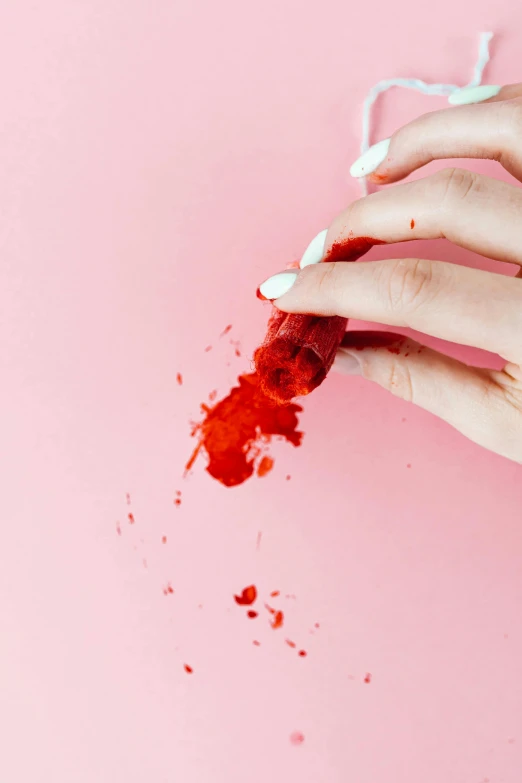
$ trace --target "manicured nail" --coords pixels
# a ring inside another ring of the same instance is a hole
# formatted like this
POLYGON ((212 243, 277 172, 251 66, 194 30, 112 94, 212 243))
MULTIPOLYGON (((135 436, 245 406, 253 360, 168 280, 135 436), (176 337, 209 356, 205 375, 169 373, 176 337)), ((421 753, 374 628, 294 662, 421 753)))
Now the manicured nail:
POLYGON ((333 370, 341 374, 350 375, 362 375, 362 367, 356 355, 341 348, 337 353, 333 365, 333 370))
POLYGON ((495 85, 482 85, 480 86, 463 88, 455 91, 449 96, 448 101, 451 105, 462 105, 478 103, 496 96, 501 91, 501 86, 495 85))
POLYGON ((371 147, 360 157, 353 163, 350 169, 350 174, 352 177, 359 178, 365 177, 375 171, 383 162, 387 156, 390 144, 390 139, 388 138, 377 143, 371 147))
POLYGON ((259 298, 272 301, 281 297, 289 291, 295 283, 297 276, 297 272, 291 271, 286 271, 277 274, 269 278, 259 286, 257 293, 259 298))
POLYGON ((324 255, 324 249, 328 230, 326 229, 318 234, 311 242, 308 246, 303 255, 300 262, 300 267, 303 268, 309 265, 320 263, 323 259, 324 255))

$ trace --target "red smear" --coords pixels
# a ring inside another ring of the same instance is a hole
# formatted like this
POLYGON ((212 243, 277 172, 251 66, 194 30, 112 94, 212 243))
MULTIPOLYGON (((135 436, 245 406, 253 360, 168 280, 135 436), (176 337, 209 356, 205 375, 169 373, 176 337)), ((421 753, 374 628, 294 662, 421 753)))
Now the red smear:
POLYGON ((270 456, 264 456, 261 460, 258 466, 257 470, 257 474, 259 477, 263 477, 267 475, 273 467, 274 461, 270 456))
POLYGON ((247 613, 247 615, 250 619, 254 619, 258 617, 258 613, 257 612, 253 610, 249 610, 247 613))
POLYGON ((117 534, 120 536, 122 535, 122 532, 121 527, 119 522, 117 522, 116 529, 117 534))
POLYGON ((278 597, 280 595, 280 591, 279 590, 275 590, 270 593, 270 597, 278 597))
POLYGON ((178 372, 176 377, 177 381, 177 383, 181 386, 183 383, 183 379, 182 374, 178 372))
POLYGON ((302 732, 296 731, 297 732, 293 732, 290 736, 290 742, 294 745, 300 745, 306 740, 302 732))
POLYGON ((128 514, 128 519, 130 524, 134 524, 135 523, 135 519, 133 514, 131 513, 128 514))
POLYGON ((284 615, 282 611, 277 611, 271 624, 272 629, 277 629, 283 626, 284 619, 284 615))
POLYGON ((288 476, 287 474, 286 479, 288 482, 291 478, 291 476, 289 475, 288 476))
POLYGON ((290 640, 286 639, 285 642, 288 646, 292 648, 296 648, 296 643, 290 640))
POLYGON ((193 672, 193 668, 187 664, 184 664, 184 669, 187 674, 192 674, 193 672))
POLYGON ((298 654, 301 657, 305 657, 307 656, 307 652, 304 650, 300 650, 298 654))
POLYGON ((128 493, 126 493, 126 501, 127 505, 130 505, 131 501, 130 494, 128 493))
POLYGON ((207 352, 208 352, 212 350, 212 346, 210 345, 208 346, 204 349, 206 353, 207 352))
POLYGON ((241 353, 239 349, 237 348, 236 347, 235 352, 236 357, 241 357, 241 353))
POLYGON ((227 325, 220 335, 220 337, 222 337, 229 333, 232 328, 232 324, 228 324, 230 325, 227 325))
POLYGON ((263 532, 259 531, 257 537, 256 546, 256 550, 259 550, 261 542, 262 537, 262 533, 263 532))
POLYGON ((252 605, 255 601, 257 597, 257 591, 256 586, 252 585, 247 587, 242 591, 241 595, 234 595, 234 599, 238 605, 252 605))
POLYGON ((256 640, 254 640, 253 643, 254 646, 258 646, 258 647, 260 646, 260 642, 256 640))
POLYGON ((167 536, 163 536, 162 539, 162 543, 165 544, 167 543, 167 536))
POLYGON ((234 387, 227 396, 212 407, 202 406, 205 416, 204 420, 195 428, 193 434, 199 436, 199 441, 186 467, 187 472, 191 469, 200 451, 204 450, 208 457, 207 472, 214 478, 229 487, 239 485, 252 476, 254 472, 254 463, 261 444, 264 446, 273 436, 280 436, 297 447, 301 444, 302 434, 296 430, 298 422, 297 413, 303 409, 295 404, 277 405, 264 394, 260 387, 259 375, 255 373, 238 377, 239 385, 234 387))
POLYGON ((170 594, 174 594, 174 591, 170 583, 170 581, 163 589, 163 594, 167 596, 170 594))
POLYGON ((268 611, 273 615, 277 614, 276 613, 276 610, 265 603, 264 605, 267 610, 268 611))
POLYGON ((364 683, 370 684, 372 677, 371 673, 367 673, 364 679, 364 683))
MULTIPOLYGON (((268 323, 266 338, 262 346, 257 349, 254 355, 255 366, 260 377, 260 386, 264 393, 279 404, 285 404, 295 397, 308 394, 323 382, 332 365, 338 348, 346 330, 347 319, 336 316, 326 317, 297 314, 286 314, 274 308, 268 323)), ((354 261, 362 256, 373 246, 383 242, 366 237, 357 237, 351 235, 334 243, 325 260, 329 262, 338 261, 354 261)), ((264 298, 258 290, 258 298, 264 298)))
POLYGON ((414 219, 412 219, 410 224, 410 228, 413 230, 415 226, 415 222, 414 219))

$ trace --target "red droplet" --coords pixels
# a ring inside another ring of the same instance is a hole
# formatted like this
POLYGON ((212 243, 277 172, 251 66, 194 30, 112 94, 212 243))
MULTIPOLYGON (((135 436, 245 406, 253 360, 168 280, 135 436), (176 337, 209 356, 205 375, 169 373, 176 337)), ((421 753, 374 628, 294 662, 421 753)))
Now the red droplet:
POLYGON ((258 646, 258 647, 260 646, 260 642, 256 640, 254 640, 253 643, 254 646, 258 646))
POLYGON ((204 349, 206 353, 207 352, 208 352, 212 350, 212 346, 210 345, 209 345, 204 349))
POLYGON ((241 353, 239 349, 237 348, 236 347, 235 352, 236 357, 241 357, 241 353))
POLYGON ((407 468, 411 468, 413 466, 411 464, 407 464, 407 468))
POLYGON ((253 610, 249 610, 247 613, 247 615, 250 619, 254 619, 258 617, 258 613, 257 612, 253 610))
POLYGON ((162 539, 162 543, 165 544, 167 543, 167 536, 163 536, 162 539))
POLYGON ((133 514, 131 513, 128 514, 128 519, 130 524, 134 524, 135 523, 135 519, 133 514))
POLYGON ((413 229, 414 229, 415 225, 415 221, 416 220, 412 219, 410 224, 410 228, 413 229))
POLYGON ((234 595, 234 599, 238 605, 252 605, 255 601, 257 597, 257 591, 256 586, 252 585, 247 587, 242 591, 241 595, 234 595))
POLYGON ((116 529, 118 535, 121 536, 122 534, 122 532, 121 527, 119 522, 117 522, 116 529))
POLYGON ((193 672, 193 668, 187 664, 184 664, 184 669, 187 674, 192 674, 193 672))
POLYGON ((365 677, 364 678, 364 682, 368 684, 371 682, 372 677, 371 673, 367 673, 365 677))
POLYGON ((167 595, 175 593, 174 592, 174 591, 170 583, 170 581, 163 589, 163 594, 167 596, 167 595))
POLYGON ((177 383, 181 386, 183 383, 183 379, 182 374, 178 372, 176 377, 177 381, 177 383))
POLYGON ((300 745, 304 742, 305 738, 303 733, 298 731, 294 731, 290 736, 290 742, 294 745, 300 745))
POLYGON ((318 629, 320 628, 320 625, 317 621, 314 625, 315 628, 318 629))
POLYGON ((277 611, 272 621, 271 626, 273 629, 277 629, 283 626, 284 619, 284 615, 282 611, 277 611))
POLYGON ((286 478, 287 481, 291 480, 291 476, 289 475, 287 475, 286 478))
POLYGON ((298 654, 301 657, 305 657, 307 656, 307 652, 304 650, 300 650, 298 654))
POLYGON ((178 507, 182 504, 181 498, 175 498, 174 500, 174 504, 178 507))
POLYGON ((285 642, 288 646, 294 649, 296 648, 296 643, 290 640, 286 639, 285 642))
POLYGON ((269 473, 272 468, 274 464, 274 460, 268 456, 264 456, 260 462, 257 470, 257 474, 259 477, 263 477, 269 473))
POLYGON ((126 499, 127 505, 130 505, 131 501, 131 498, 129 493, 126 493, 126 499))
POLYGON ((272 591, 270 594, 271 597, 278 597, 280 595, 280 591, 279 590, 274 590, 276 591, 272 591))
POLYGON ((230 325, 227 325, 220 335, 220 337, 222 337, 226 335, 232 328, 232 324, 228 324, 230 325))

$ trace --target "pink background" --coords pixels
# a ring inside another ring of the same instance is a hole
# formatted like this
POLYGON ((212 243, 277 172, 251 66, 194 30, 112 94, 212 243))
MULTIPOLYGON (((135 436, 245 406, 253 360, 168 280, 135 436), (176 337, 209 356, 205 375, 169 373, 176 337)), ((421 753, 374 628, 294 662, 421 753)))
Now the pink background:
MULTIPOLYGON (((211 480, 200 461, 187 481, 181 475, 192 446, 189 423, 212 388, 226 393, 263 335, 267 312, 253 297, 257 283, 300 255, 310 238, 359 193, 347 170, 358 151, 361 101, 368 87, 384 76, 398 75, 464 83, 471 73, 480 29, 498 32, 487 82, 519 81, 522 7, 513 0, 438 3, 436 11, 411 0, 373 3, 213 0, 51 0, 46 3, 2 2, 0 14, 0 398, 1 404, 0 695, 0 780, 5 783, 254 783, 298 781, 302 783, 519 783, 522 769, 522 557, 521 468, 474 446, 436 419, 360 381, 333 377, 305 402, 303 448, 276 443, 274 471, 231 490, 211 480), (285 628, 273 632, 261 603, 259 619, 249 621, 232 596, 251 582, 285 612, 285 628), (287 637, 309 653, 304 659, 283 642, 287 637), (298 747, 289 740, 296 730, 306 737, 298 747), (229 322, 234 328, 225 339, 217 336, 229 322), (242 342, 238 359, 228 338, 242 342)), ((443 101, 395 92, 384 99, 376 138, 443 101)), ((424 243, 415 253, 469 263, 477 259, 444 243, 424 243)))

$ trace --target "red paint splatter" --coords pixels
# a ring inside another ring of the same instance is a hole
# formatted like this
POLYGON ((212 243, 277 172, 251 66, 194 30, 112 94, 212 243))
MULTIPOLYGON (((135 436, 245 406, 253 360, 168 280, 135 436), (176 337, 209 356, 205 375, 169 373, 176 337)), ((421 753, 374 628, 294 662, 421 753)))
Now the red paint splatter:
POLYGON ((241 353, 239 349, 237 348, 236 347, 235 352, 236 357, 241 357, 241 353))
POLYGON ((214 401, 217 395, 217 390, 215 389, 209 393, 209 399, 210 401, 214 401))
POLYGON ((285 642, 288 646, 294 649, 296 648, 296 643, 290 640, 286 639, 285 642))
POLYGON ((258 613, 257 612, 253 610, 249 610, 247 613, 247 615, 250 619, 254 619, 258 617, 258 613))
POLYGON ((116 527, 116 531, 119 536, 123 535, 122 534, 121 526, 119 522, 117 522, 116 527))
POLYGON ((134 524, 135 523, 135 519, 133 514, 131 513, 128 514, 128 519, 130 524, 134 524))
POLYGON ((257 535, 256 546, 256 548, 257 552, 260 548, 261 541, 262 537, 262 533, 260 530, 257 535))
POLYGON ((238 605, 252 605, 257 598, 257 588, 253 585, 247 587, 242 591, 241 595, 234 595, 234 599, 238 605))
POLYGON ((415 226, 415 221, 416 220, 412 219, 410 224, 410 228, 413 230, 415 226))
POLYGON ((318 629, 320 628, 320 625, 317 621, 314 625, 315 628, 318 629))
POLYGON ((193 668, 187 664, 184 664, 184 669, 187 674, 192 674, 193 672, 193 668))
POLYGON ((260 642, 256 640, 254 640, 253 643, 253 645, 258 647, 260 646, 260 642))
POLYGON ((367 673, 365 677, 364 678, 364 683, 368 684, 371 683, 372 676, 371 673, 367 673))
POLYGON ((272 469, 274 464, 274 460, 269 456, 264 456, 261 460, 258 466, 257 470, 257 474, 259 477, 263 477, 267 475, 272 469))
POLYGON ((287 481, 291 480, 291 476, 289 475, 286 476, 286 481, 287 481))
POLYGON ((200 451, 204 450, 208 458, 207 472, 214 478, 226 486, 231 487, 242 483, 253 475, 255 459, 259 453, 260 444, 265 445, 275 436, 280 436, 297 447, 301 444, 302 434, 296 430, 298 422, 297 413, 303 409, 295 404, 280 406, 269 400, 259 387, 259 375, 253 374, 239 376, 239 385, 233 388, 230 393, 213 407, 202 406, 205 416, 204 420, 195 428, 192 435, 198 435, 200 440, 186 466, 186 472, 190 471, 200 451))
POLYGON ((304 734, 302 732, 296 731, 297 732, 293 732, 290 736, 290 743, 297 746, 302 744, 305 740, 304 734))
POLYGON ((307 656, 307 652, 304 650, 300 650, 298 654, 301 657, 305 657, 307 656))
POLYGON ((220 335, 220 337, 222 337, 229 333, 232 328, 232 324, 228 324, 230 325, 227 325, 220 335))
POLYGON ((208 352, 212 350, 212 346, 210 345, 209 345, 204 349, 206 353, 207 352, 208 352))
POLYGON ((165 544, 167 543, 167 536, 163 536, 162 539, 162 543, 165 544))
POLYGON ((174 500, 174 504, 178 507, 180 506, 182 502, 181 498, 175 498, 174 500))
POLYGON ((280 595, 280 591, 279 590, 275 590, 270 593, 270 597, 278 597, 280 595))
POLYGON ((271 623, 271 627, 274 629, 277 629, 282 627, 284 622, 284 615, 282 611, 277 611, 271 623))
POLYGON ((170 581, 163 589, 163 593, 166 597, 167 596, 170 594, 174 594, 174 590, 172 587, 170 581))
POLYGON ((183 383, 183 378, 182 374, 178 372, 176 377, 177 381, 177 383, 181 386, 183 383))
POLYGON ((267 604, 265 603, 264 605, 267 610, 270 614, 275 615, 277 610, 271 607, 267 604))

